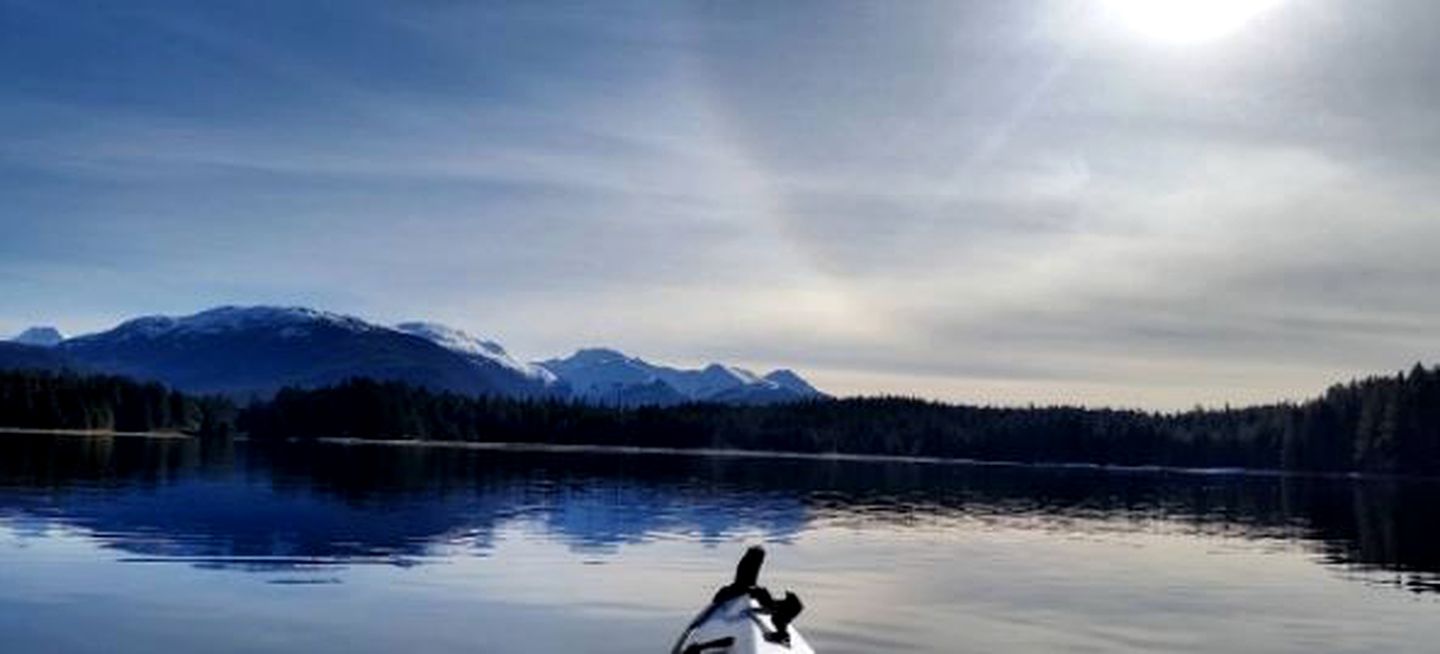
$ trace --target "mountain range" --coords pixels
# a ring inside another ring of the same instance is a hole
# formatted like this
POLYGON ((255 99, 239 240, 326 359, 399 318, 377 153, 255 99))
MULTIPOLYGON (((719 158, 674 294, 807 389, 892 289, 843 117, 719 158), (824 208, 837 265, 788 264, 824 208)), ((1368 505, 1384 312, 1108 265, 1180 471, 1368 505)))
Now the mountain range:
POLYGON ((584 348, 567 357, 527 363, 514 358, 499 344, 441 324, 416 321, 387 326, 344 315, 300 307, 225 306, 186 316, 148 316, 129 320, 107 331, 70 338, 49 327, 30 328, 10 342, 0 342, 0 368, 69 369, 158 381, 187 392, 224 394, 240 399, 266 397, 283 387, 318 387, 357 377, 401 381, 442 391, 524 398, 555 398, 618 406, 671 405, 689 402, 764 404, 828 397, 791 370, 776 370, 762 376, 734 366, 712 364, 697 370, 653 364, 611 349, 584 348))
POLYGON ((566 358, 548 360, 537 364, 568 384, 572 395, 594 403, 626 405, 641 404, 672 404, 698 400, 737 404, 759 404, 822 396, 820 392, 790 370, 777 370, 763 376, 732 366, 711 364, 701 369, 688 370, 653 364, 611 349, 593 348, 581 350, 566 358))

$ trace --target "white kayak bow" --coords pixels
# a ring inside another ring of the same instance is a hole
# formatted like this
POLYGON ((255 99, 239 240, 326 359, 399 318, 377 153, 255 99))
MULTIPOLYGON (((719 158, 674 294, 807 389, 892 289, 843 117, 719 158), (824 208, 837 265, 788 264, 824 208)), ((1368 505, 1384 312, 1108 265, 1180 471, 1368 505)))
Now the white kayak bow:
POLYGON ((767 590, 757 585, 759 572, 765 557, 764 550, 758 546, 748 549, 737 567, 734 581, 717 592, 710 605, 701 611, 681 635, 670 654, 815 654, 800 633, 790 626, 803 608, 799 598, 789 591, 779 600, 774 599, 767 590))

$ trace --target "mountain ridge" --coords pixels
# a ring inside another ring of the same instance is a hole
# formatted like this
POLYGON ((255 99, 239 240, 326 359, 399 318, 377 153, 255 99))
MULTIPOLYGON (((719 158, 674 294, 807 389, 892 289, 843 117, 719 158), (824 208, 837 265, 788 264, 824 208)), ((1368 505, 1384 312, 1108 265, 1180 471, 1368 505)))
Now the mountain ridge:
POLYGON ((537 363, 569 384, 574 394, 589 401, 605 404, 630 405, 636 403, 630 396, 641 388, 649 389, 646 404, 675 404, 687 402, 714 402, 734 404, 759 404, 823 398, 827 396, 788 370, 775 370, 763 377, 741 367, 712 363, 698 369, 685 369, 656 364, 607 348, 584 348, 567 357, 547 360, 537 363))
POLYGON ((145 316, 124 322, 112 329, 60 342, 57 349, 93 369, 143 379, 153 379, 186 391, 225 394, 240 397, 265 397, 286 386, 313 387, 336 383, 355 376, 403 381, 436 389, 471 394, 526 395, 523 385, 501 375, 478 375, 473 365, 425 340, 349 316, 296 307, 241 307, 225 306, 185 316, 145 316))
POLYGON ((182 316, 148 315, 128 319, 107 330, 65 338, 52 328, 33 328, 0 348, 0 368, 80 369, 162 382, 180 390, 264 399, 284 387, 319 387, 359 376, 405 382, 438 390, 473 395, 562 399, 621 406, 670 405, 691 402, 742 404, 771 403, 828 397, 791 371, 777 370, 762 376, 738 367, 714 363, 700 369, 685 369, 651 363, 610 348, 584 348, 567 357, 529 363, 512 356, 498 343, 437 322, 414 320, 388 326, 343 314, 297 306, 225 305, 182 316))

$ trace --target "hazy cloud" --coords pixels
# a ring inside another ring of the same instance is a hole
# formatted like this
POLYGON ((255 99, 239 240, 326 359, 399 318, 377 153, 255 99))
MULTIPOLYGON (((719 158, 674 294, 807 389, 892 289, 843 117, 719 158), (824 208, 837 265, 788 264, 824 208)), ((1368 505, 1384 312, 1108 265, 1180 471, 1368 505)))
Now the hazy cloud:
POLYGON ((974 3, 549 3, 296 5, 277 1, 223 7, 147 1, 85 10, 51 2, 0 1, 0 231, 0 293, 7 299, 0 332, 51 321, 71 331, 99 328, 133 313, 187 312, 218 303, 300 302, 385 320, 428 316, 497 338, 516 352, 541 357, 600 342, 687 364, 717 359, 801 368, 839 392, 903 392, 979 401, 1067 401, 1173 406, 1305 396, 1334 380, 1434 359, 1440 315, 1436 159, 1440 146, 1440 46, 1429 32, 1440 12, 1431 1, 1284 0, 1239 31, 1205 43, 1163 43, 1137 35, 1095 0, 974 3))

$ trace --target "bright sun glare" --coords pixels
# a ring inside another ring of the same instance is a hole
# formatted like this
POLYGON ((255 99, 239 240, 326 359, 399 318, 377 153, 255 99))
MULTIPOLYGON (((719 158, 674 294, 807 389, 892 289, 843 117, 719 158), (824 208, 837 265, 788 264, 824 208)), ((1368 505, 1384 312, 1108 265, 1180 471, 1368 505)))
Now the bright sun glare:
POLYGON ((1105 5, 1120 21, 1148 38, 1177 43, 1195 43, 1219 38, 1238 30, 1252 19, 1277 4, 1280 0, 1105 0, 1105 5))

